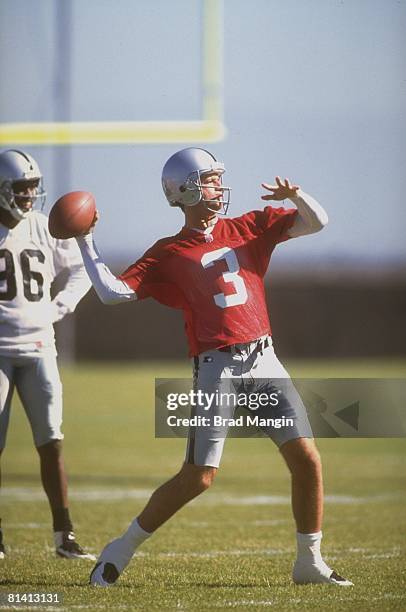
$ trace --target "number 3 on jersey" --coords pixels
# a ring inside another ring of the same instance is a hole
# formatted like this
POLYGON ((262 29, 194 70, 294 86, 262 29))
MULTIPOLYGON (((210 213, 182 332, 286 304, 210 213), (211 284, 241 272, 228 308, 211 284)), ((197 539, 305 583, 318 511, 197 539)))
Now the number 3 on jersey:
MULTIPOLYGON (((23 279, 23 290, 25 298, 29 301, 34 302, 40 301, 43 296, 43 287, 44 281, 42 273, 30 270, 30 258, 37 259, 40 263, 44 263, 45 257, 41 250, 25 249, 20 253, 20 261, 23 279), (32 291, 31 284, 32 280, 36 286, 37 291, 32 291)), ((4 283, 4 288, 0 290, 0 301, 11 301, 17 296, 17 286, 15 272, 15 267, 13 255, 8 249, 0 249, 0 261, 4 260, 4 268, 0 272, 0 286, 4 283)))
POLYGON ((234 286, 235 293, 228 295, 221 293, 215 294, 213 297, 216 305, 222 308, 244 304, 247 300, 247 290, 243 279, 238 273, 240 269, 237 257, 234 251, 230 247, 225 247, 205 254, 201 259, 201 263, 204 268, 212 266, 216 262, 220 260, 225 260, 229 271, 222 274, 225 283, 230 283, 234 286))

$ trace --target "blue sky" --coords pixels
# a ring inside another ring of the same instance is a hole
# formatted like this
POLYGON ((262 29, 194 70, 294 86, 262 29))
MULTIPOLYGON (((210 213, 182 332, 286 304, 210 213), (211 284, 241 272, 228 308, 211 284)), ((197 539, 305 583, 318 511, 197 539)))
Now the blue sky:
MULTIPOLYGON (((324 205, 331 219, 328 228, 316 236, 298 239, 282 246, 277 256, 283 262, 324 261, 350 261, 377 263, 406 259, 405 235, 405 126, 406 90, 405 61, 406 1, 386 0, 224 0, 224 86, 226 139, 213 145, 201 143, 226 164, 225 182, 233 187, 231 215, 262 206, 260 183, 272 181, 276 174, 290 177, 324 205)), ((200 115, 200 31, 201 3, 197 0, 72 0, 71 116, 73 120, 166 119, 197 119, 200 115)), ((160 185, 160 173, 166 158, 183 145, 150 145, 76 146, 69 150, 70 165, 58 180, 55 171, 58 161, 65 163, 66 153, 54 147, 25 147, 37 158, 43 170, 49 195, 48 206, 64 191, 83 188, 94 192, 102 216, 96 232, 97 243, 107 259, 119 256, 130 262, 159 237, 176 232, 183 220, 180 212, 167 206, 160 185)), ((55 80, 67 77, 63 66, 56 65, 54 20, 57 0, 2 0, 0 4, 0 67, 2 78, 0 105, 2 121, 51 120, 55 115, 55 80)))

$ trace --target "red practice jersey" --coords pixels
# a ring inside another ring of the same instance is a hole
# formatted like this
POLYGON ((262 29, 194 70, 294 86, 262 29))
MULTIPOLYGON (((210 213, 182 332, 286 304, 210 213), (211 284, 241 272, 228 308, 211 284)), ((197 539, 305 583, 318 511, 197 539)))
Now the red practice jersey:
POLYGON ((267 269, 271 255, 276 244, 288 239, 287 231, 292 226, 297 210, 268 207, 261 211, 252 211, 234 219, 219 219, 209 235, 184 227, 177 235, 161 239, 121 275, 120 279, 136 292, 139 299, 153 297, 160 303, 183 310, 188 341, 191 355, 232 344, 248 342, 271 332, 265 297, 263 278, 267 269))

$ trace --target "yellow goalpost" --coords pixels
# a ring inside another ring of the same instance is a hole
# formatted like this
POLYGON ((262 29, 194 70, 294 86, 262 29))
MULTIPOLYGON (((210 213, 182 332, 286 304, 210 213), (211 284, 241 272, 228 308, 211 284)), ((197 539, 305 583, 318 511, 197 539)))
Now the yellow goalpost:
POLYGON ((202 45, 202 116, 201 120, 165 121, 118 121, 38 122, 0 123, 0 145, 61 145, 94 144, 168 143, 187 142, 215 142, 223 139, 225 134, 223 116, 223 0, 203 0, 202 45))

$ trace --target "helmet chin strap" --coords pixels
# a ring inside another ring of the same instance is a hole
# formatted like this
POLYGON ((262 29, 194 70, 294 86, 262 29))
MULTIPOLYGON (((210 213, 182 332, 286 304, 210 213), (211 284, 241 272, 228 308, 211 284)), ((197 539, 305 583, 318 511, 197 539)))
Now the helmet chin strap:
POLYGON ((229 206, 229 202, 225 202, 216 198, 214 198, 210 200, 206 200, 202 199, 201 202, 205 204, 206 209, 216 214, 223 215, 227 215, 228 210, 229 206), (219 202, 220 202, 222 206, 223 207, 219 209, 215 209, 210 207, 210 203, 214 201, 219 202))

